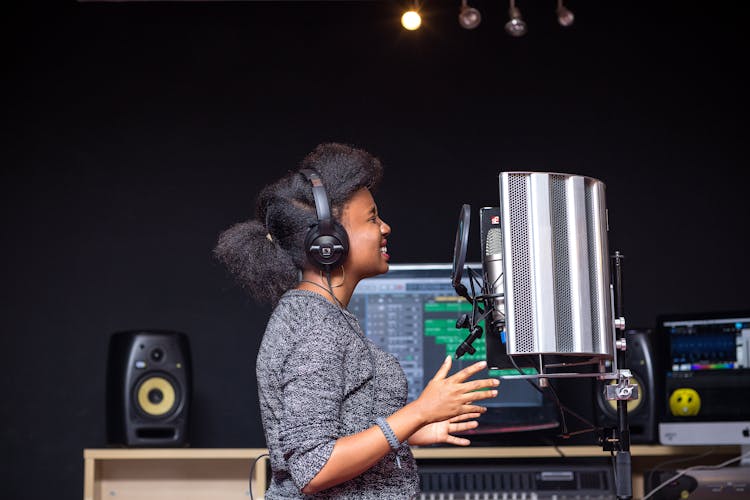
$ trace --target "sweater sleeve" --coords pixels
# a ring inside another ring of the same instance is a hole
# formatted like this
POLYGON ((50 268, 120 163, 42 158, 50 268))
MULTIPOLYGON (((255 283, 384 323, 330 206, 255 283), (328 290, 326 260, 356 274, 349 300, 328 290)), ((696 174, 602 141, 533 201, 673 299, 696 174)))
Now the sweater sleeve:
POLYGON ((340 411, 343 399, 345 377, 343 367, 344 357, 341 326, 331 317, 299 333, 299 337, 286 357, 281 378, 284 414, 281 420, 280 437, 281 447, 295 485, 301 490, 315 477, 329 459, 336 441, 340 437, 340 411))

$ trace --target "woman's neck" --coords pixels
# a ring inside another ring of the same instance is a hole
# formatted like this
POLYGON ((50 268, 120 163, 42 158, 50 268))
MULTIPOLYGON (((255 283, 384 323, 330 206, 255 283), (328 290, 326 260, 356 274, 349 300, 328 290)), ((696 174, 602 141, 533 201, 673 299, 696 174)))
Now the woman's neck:
POLYGON ((325 271, 316 270, 305 270, 302 275, 302 279, 296 288, 317 293, 323 296, 331 302, 345 308, 347 307, 354 290, 356 283, 353 277, 347 276, 342 268, 338 268, 330 273, 330 282, 325 271))

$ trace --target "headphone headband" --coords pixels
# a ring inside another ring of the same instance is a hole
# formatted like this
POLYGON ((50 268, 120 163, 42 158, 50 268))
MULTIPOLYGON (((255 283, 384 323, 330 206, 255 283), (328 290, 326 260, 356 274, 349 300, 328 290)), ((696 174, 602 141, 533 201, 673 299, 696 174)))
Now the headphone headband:
POLYGON ((316 209, 317 217, 319 222, 328 221, 330 224, 331 214, 326 191, 321 179, 318 173, 311 169, 302 169, 300 171, 308 180, 312 184, 312 188, 316 209))

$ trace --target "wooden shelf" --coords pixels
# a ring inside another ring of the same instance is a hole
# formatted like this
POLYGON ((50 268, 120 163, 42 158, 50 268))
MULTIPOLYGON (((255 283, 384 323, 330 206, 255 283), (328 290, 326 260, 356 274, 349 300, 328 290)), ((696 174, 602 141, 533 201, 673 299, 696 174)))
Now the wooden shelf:
POLYGON ((109 448, 105 449, 84 449, 84 459, 111 460, 169 459, 253 459, 268 452, 265 448, 253 448, 249 449, 233 448, 153 448, 133 448, 125 449, 109 448))
MULTIPOLYGON (((268 452, 264 448, 236 449, 168 448, 163 449, 132 448, 128 449, 84 449, 84 500, 99 500, 115 497, 119 500, 169 500, 173 499, 188 500, 207 499, 246 500, 248 496, 250 468, 254 459, 268 452)), ((266 488, 267 460, 259 460, 256 464, 253 476, 253 497, 262 500, 266 488)))
MULTIPOLYGON (((140 448, 118 449, 84 449, 84 500, 99 500, 115 497, 119 500, 195 500, 209 498, 213 500, 244 500, 248 498, 249 474, 252 461, 268 451, 262 448, 162 448, 156 449, 140 448)), ((540 446, 534 447, 444 447, 412 448, 417 460, 437 460, 545 458, 557 461, 576 457, 608 458, 611 454, 593 446, 569 446, 553 447, 540 446)), ((633 492, 637 499, 643 495, 643 472, 669 457, 693 457, 712 450, 712 460, 739 455, 740 446, 720 446, 716 447, 686 446, 633 445, 631 449, 633 469, 633 492)), ((266 488, 267 460, 263 459, 256 463, 253 480, 253 497, 262 500, 266 488)))

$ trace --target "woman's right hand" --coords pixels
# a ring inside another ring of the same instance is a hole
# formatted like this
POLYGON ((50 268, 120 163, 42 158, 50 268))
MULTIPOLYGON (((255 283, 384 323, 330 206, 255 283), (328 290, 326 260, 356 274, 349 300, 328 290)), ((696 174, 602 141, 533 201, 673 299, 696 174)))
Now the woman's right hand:
POLYGON ((426 424, 450 419, 459 415, 470 413, 485 412, 486 408, 473 404, 477 401, 498 396, 496 390, 480 390, 499 386, 499 379, 485 379, 466 381, 473 375, 486 368, 486 362, 482 361, 473 364, 448 377, 452 362, 451 357, 446 357, 445 361, 414 403, 424 420, 426 424))

